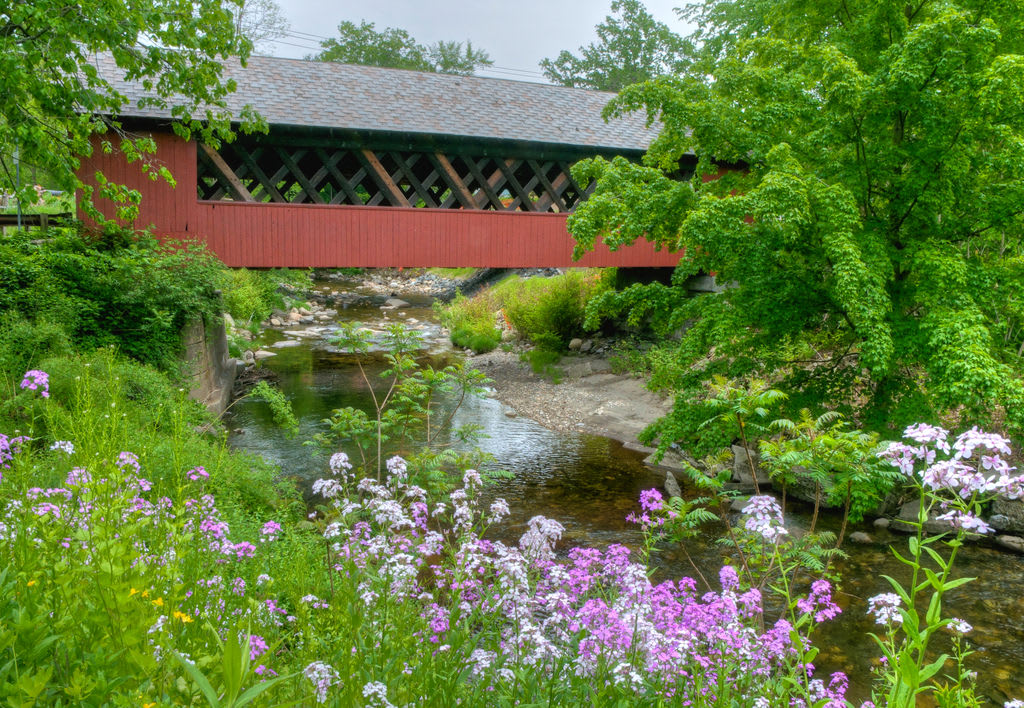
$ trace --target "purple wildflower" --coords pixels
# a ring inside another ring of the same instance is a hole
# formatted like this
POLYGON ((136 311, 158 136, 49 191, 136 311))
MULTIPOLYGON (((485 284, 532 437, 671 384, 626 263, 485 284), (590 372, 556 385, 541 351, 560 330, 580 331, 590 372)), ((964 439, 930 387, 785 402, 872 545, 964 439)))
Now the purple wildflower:
POLYGON ((971 632, 974 628, 969 623, 962 619, 958 618, 952 618, 949 622, 948 626, 950 630, 959 635, 965 635, 971 632))
POLYGON ((660 511, 663 506, 663 498, 661 492, 654 488, 641 491, 640 498, 640 503, 642 508, 646 511, 660 511))
POLYGON ((261 529, 261 542, 266 541, 268 542, 276 540, 282 529, 281 525, 277 522, 272 520, 265 523, 261 529))
POLYGON ((39 370, 29 370, 24 375, 20 388, 24 390, 40 390, 40 395, 44 398, 49 398, 49 376, 46 372, 39 370))
POLYGON ((266 641, 262 636, 256 635, 249 635, 250 661, 254 661, 269 649, 269 647, 266 641))
POLYGON ((133 468, 136 474, 140 473, 141 467, 138 456, 131 452, 123 451, 119 454, 116 464, 119 468, 124 469, 127 465, 133 468))
POLYGON ((70 487, 79 487, 89 483, 91 480, 91 475, 87 469, 80 467, 75 467, 70 470, 66 479, 66 485, 70 487))
POLYGON ((70 441, 56 441, 50 446, 50 450, 58 450, 62 451, 68 455, 73 455, 75 450, 74 444, 70 441))
POLYGON ((317 661, 310 664, 302 671, 306 677, 313 685, 316 697, 317 703, 326 703, 327 699, 328 691, 330 687, 338 683, 339 676, 336 670, 326 663, 317 661))
POLYGON ((877 624, 884 625, 889 625, 895 623, 902 623, 903 619, 899 609, 902 601, 900 596, 894 593, 884 593, 869 598, 867 613, 875 616, 877 624))
POLYGON ((746 529, 760 535, 767 541, 774 543, 779 541, 783 535, 788 533, 783 524, 782 513, 777 501, 773 497, 766 495, 752 496, 741 512, 748 517, 744 525, 746 529))
POLYGON ((796 604, 797 608, 802 614, 813 615, 815 622, 821 622, 833 619, 841 613, 841 609, 833 602, 831 594, 832 588, 827 580, 819 579, 812 584, 811 593, 808 597, 799 599, 796 604))

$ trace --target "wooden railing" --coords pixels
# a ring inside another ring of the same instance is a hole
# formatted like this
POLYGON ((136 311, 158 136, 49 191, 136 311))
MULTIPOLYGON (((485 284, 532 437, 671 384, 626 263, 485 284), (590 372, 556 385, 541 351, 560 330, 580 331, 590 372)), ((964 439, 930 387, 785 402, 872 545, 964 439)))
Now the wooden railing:
POLYGON ((19 225, 24 229, 34 228, 46 229, 53 225, 72 219, 72 214, 68 213, 56 213, 52 214, 38 213, 33 214, 0 214, 0 229, 7 227, 18 227, 19 225))

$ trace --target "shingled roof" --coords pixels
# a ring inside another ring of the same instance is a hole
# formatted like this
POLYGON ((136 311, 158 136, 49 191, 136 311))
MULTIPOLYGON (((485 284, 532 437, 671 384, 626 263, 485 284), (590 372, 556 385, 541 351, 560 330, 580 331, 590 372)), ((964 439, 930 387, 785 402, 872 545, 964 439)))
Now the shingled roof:
MULTIPOLYGON (((237 91, 228 97, 228 107, 236 117, 244 105, 251 104, 271 125, 453 136, 481 139, 509 140, 634 151, 645 150, 656 135, 656 129, 647 127, 642 113, 604 121, 600 112, 615 94, 503 79, 448 75, 396 69, 270 57, 250 57, 245 68, 234 62, 226 63, 224 76, 237 81, 237 91)), ((125 117, 170 118, 170 110, 151 107, 139 108, 137 102, 146 95, 140 83, 125 82, 110 54, 97 59, 99 73, 130 99, 120 114, 125 117)))

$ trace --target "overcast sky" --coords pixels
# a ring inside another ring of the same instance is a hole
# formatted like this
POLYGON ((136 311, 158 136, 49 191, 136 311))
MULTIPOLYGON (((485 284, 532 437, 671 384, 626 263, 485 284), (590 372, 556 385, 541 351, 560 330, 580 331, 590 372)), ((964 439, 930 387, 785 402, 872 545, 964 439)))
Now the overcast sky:
MULTIPOLYGON (((429 44, 441 40, 473 41, 474 46, 487 51, 494 61, 494 67, 480 75, 543 81, 538 64, 541 59, 555 57, 562 48, 573 52, 597 38, 593 28, 609 14, 611 0, 452 0, 381 0, 359 3, 326 2, 322 0, 277 0, 291 26, 291 34, 276 45, 271 53, 277 56, 301 57, 317 51, 319 39, 335 36, 337 25, 344 20, 374 22, 378 31, 390 26, 405 29, 420 43, 429 44)), ((683 4, 683 0, 646 0, 645 4, 651 14, 678 33, 686 33, 686 28, 678 19, 672 8, 683 4)))

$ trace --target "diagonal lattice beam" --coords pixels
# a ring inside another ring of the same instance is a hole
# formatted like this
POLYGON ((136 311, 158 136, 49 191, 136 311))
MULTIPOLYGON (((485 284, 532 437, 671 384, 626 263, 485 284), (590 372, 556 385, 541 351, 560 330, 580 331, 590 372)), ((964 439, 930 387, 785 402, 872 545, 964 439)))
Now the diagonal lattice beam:
POLYGON ((237 201, 251 202, 255 200, 235 173, 219 153, 211 147, 204 143, 200 143, 200 148, 208 159, 210 163, 218 174, 214 176, 219 177, 229 188, 232 195, 237 201))

